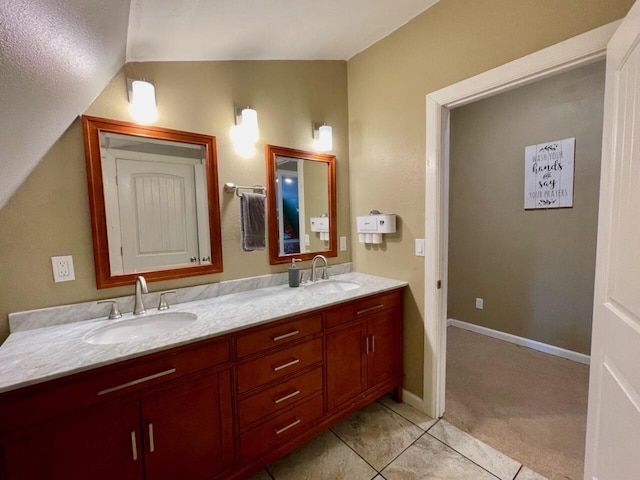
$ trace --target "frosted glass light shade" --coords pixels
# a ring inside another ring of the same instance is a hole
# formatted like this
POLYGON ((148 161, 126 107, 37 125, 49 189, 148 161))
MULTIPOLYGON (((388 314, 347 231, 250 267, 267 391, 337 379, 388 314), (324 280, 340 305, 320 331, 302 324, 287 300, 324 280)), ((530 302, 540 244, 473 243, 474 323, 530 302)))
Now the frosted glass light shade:
POLYGON ((321 125, 318 129, 314 131, 314 136, 315 140, 313 144, 314 149, 321 151, 328 151, 332 150, 332 127, 328 125, 321 125))
POLYGON ((259 138, 259 131, 258 127, 257 114, 256 110, 249 108, 244 108, 241 113, 242 119, 242 127, 244 131, 244 137, 247 142, 255 143, 259 138))
POLYGON ((158 117, 158 112, 155 97, 155 89, 152 83, 139 80, 134 80, 131 85, 131 95, 129 111, 132 117, 139 123, 146 124, 155 122, 158 117))

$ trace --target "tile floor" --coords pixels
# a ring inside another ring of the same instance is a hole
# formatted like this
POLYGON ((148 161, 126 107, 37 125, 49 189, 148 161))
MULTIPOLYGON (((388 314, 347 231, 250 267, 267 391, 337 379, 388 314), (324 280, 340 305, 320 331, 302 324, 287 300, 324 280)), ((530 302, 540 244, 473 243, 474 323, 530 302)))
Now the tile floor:
POLYGON ((390 397, 385 396, 361 410, 253 476, 250 480, 424 480, 434 479, 461 480, 547 480, 541 476, 443 420, 434 420, 404 403, 396 404, 390 397))

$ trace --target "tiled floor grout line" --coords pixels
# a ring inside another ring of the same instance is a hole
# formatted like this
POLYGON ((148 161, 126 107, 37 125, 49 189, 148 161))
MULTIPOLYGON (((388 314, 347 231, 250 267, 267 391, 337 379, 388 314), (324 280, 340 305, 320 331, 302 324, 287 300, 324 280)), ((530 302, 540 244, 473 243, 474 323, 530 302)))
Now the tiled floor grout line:
POLYGON ((427 432, 421 429, 423 433, 420 435, 411 443, 405 448, 389 462, 379 471, 381 472, 390 465, 396 460, 410 448, 421 438, 425 435, 427 434, 427 432))
POLYGON ((461 452, 457 450, 453 447, 445 442, 436 437, 428 432, 425 432, 432 438, 443 444, 443 445, 457 453, 469 461, 488 473, 499 480, 502 480, 496 474, 490 471, 484 467, 468 457, 461 452))
POLYGON ((435 422, 426 430, 425 430, 417 424, 411 420, 395 410, 389 406, 379 401, 379 398, 376 402, 390 410, 400 416, 414 425, 424 431, 428 431, 435 423, 439 422, 440 419, 435 419, 435 422))
POLYGON ((328 430, 340 441, 351 450, 368 465, 379 475, 380 471, 372 465, 353 448, 347 443, 335 432, 334 432, 332 428, 328 430))
POLYGON ((522 463, 520 467, 514 476, 512 480, 516 480, 517 477, 524 467, 524 466, 522 463))

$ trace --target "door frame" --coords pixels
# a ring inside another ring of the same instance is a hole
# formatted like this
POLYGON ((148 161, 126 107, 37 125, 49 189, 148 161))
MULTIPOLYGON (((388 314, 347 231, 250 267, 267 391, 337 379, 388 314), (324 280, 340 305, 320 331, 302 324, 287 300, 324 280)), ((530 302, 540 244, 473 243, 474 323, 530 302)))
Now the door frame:
POLYGON ((449 186, 449 130, 450 110, 597 61, 606 59, 606 46, 621 20, 597 28, 465 80, 426 95, 426 161, 425 184, 425 262, 423 391, 422 406, 424 411, 434 418, 440 418, 445 412, 447 290, 449 186))

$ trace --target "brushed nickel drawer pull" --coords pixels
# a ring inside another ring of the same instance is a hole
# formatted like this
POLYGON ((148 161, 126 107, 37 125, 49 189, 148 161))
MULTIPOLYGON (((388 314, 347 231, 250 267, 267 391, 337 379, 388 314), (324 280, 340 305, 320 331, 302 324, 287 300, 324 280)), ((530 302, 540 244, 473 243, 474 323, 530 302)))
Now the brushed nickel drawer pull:
POLYGON ((384 304, 380 304, 378 305, 361 310, 356 312, 357 315, 359 315, 375 310, 379 309, 384 307, 384 304))
POLYGON ((153 424, 149 423, 148 429, 149 433, 150 451, 151 454, 155 451, 154 432, 153 424))
POLYGON ((299 390, 295 390, 295 391, 278 399, 274 400, 274 403, 277 404, 294 397, 300 394, 301 393, 299 390))
POLYGON ((137 461, 138 457, 137 447, 136 436, 135 431, 131 431, 131 443, 132 451, 133 461, 137 461))
POLYGON ((299 359, 295 359, 291 361, 284 364, 280 365, 276 367, 272 367, 274 371, 278 371, 283 369, 294 365, 300 362, 300 360, 299 359))
POLYGON ((300 332, 297 330, 295 330, 288 333, 281 335, 273 337, 272 338, 273 341, 276 342, 283 339, 297 335, 300 332))
POLYGON ((301 420, 297 418, 296 417, 295 421, 288 425, 280 429, 274 429, 276 435, 280 435, 280 434, 301 423, 301 420))
POLYGON ((104 395, 116 391, 146 382, 154 379, 175 373, 177 369, 173 368, 158 373, 137 379, 120 385, 102 390, 98 391, 98 396, 104 395))

